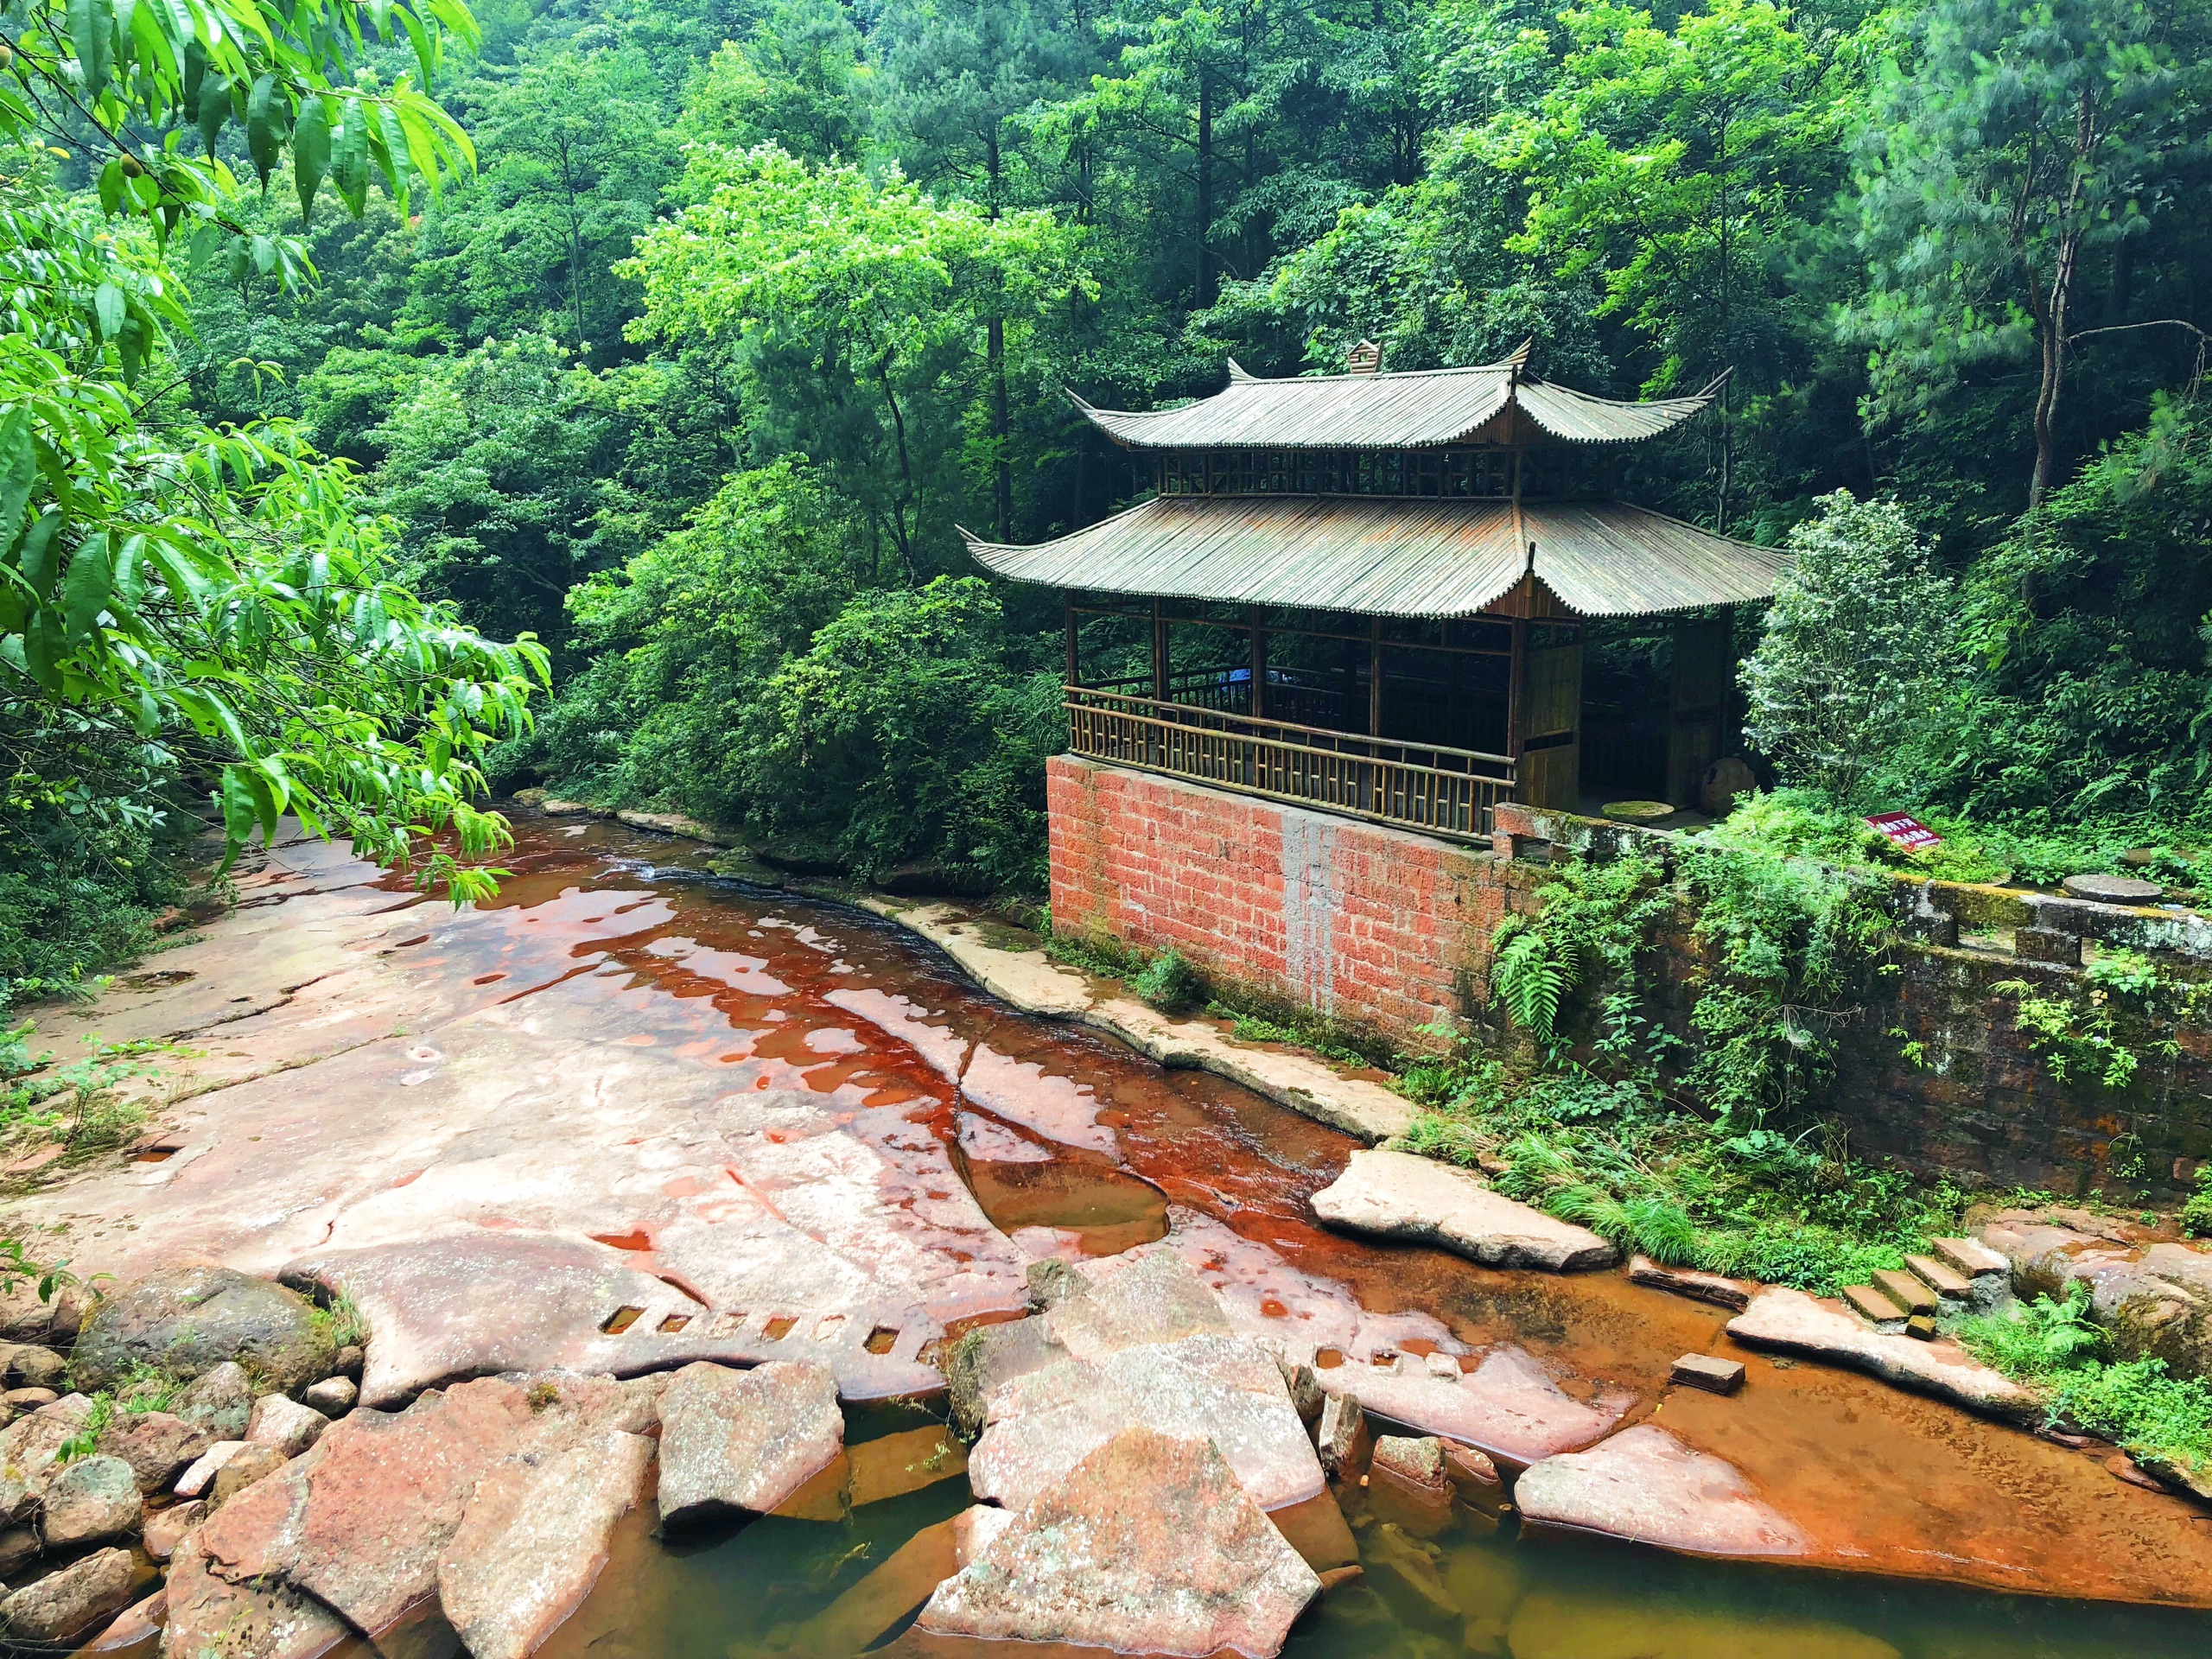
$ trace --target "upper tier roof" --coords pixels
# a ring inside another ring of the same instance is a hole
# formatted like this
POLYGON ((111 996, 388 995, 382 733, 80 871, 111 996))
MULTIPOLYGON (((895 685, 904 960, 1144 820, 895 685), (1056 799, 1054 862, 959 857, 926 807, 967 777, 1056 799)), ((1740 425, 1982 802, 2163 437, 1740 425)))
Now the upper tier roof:
POLYGON ((1700 412, 1717 392, 1719 380, 1694 397, 1643 402, 1602 399, 1524 377, 1525 348, 1498 364, 1446 370, 1259 378, 1230 361, 1230 382, 1221 392, 1179 408, 1147 413, 1099 410, 1071 395, 1087 417, 1118 442, 1135 448, 1402 448, 1471 442, 1624 442, 1656 436, 1700 412))

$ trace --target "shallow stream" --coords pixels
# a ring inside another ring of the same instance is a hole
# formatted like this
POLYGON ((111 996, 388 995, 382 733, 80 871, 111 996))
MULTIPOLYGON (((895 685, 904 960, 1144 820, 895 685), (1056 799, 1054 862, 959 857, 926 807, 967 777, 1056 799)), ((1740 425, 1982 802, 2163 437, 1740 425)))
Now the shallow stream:
MULTIPOLYGON (((728 1024, 732 1086, 802 1087, 906 1118, 943 1138, 988 1215, 1033 1252, 1111 1252, 1173 1231, 1225 1294, 1256 1294, 1262 1314, 1293 1319, 1338 1298, 1377 1329, 1446 1330, 1448 1351, 1518 1344, 1576 1397, 1633 1394, 1630 1414, 1720 1438, 1770 1488, 1785 1481, 1800 1521, 1847 1517, 1836 1536, 1897 1534, 1924 1574, 2108 1593, 2084 1555, 2121 1548, 2167 1555, 2179 1580, 2202 1580, 2212 1533, 2169 1500, 2125 1489, 2082 1456, 1826 1368, 1756 1360, 1751 1387, 1734 1401, 1674 1400, 1663 1385, 1673 1357, 1716 1344, 1725 1314, 1604 1275, 1497 1274, 1437 1252, 1370 1245, 1320 1230, 1306 1200, 1338 1171, 1353 1141, 1205 1073, 1161 1071, 1102 1034, 1020 1016, 976 991, 940 955, 891 924, 703 874, 709 850, 611 825, 522 815, 499 907, 538 907, 578 890, 644 905, 651 926, 590 950, 630 975, 594 975, 633 1007, 639 995, 681 1000, 692 1023, 704 997, 728 1024), (964 1045, 957 1085, 916 1043, 964 1045), (1965 1535, 1954 1554, 1918 1541, 1948 1526, 1965 1535), (1300 1285, 1295 1306, 1266 1287, 1300 1285)), ((1613 1542, 1462 1531, 1425 1541, 1363 1513, 1357 1492, 1349 1500, 1366 1573, 1310 1610, 1287 1650, 1297 1659, 1511 1654, 1514 1659, 2062 1659, 2197 1655, 2212 1635, 2212 1615, 1829 1570, 1690 1560, 1613 1542)), ((966 1506, 967 1484, 957 1475, 829 1522, 770 1517, 712 1536, 664 1545, 633 1516, 597 1591, 547 1651, 557 1659, 706 1659, 769 1653, 836 1659, 898 1629, 862 1607, 919 1600, 931 1578, 932 1528, 966 1506)), ((849 1440, 928 1439, 932 1421, 918 1408, 887 1406, 852 1413, 849 1440)), ((1439 1344, 1402 1335, 1397 1345, 1417 1354, 1439 1344)))

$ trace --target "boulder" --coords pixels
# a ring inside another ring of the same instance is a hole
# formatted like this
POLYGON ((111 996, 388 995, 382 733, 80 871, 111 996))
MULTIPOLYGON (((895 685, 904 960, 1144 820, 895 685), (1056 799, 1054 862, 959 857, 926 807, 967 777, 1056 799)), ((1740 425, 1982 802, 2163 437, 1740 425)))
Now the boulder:
POLYGON ((924 1632, 980 1638, 1029 1640, 1165 1656, 1211 1656, 1227 1649, 1263 1659, 1276 1654, 1298 1614, 1320 1590, 1319 1580, 1275 1530, 1212 1443, 1132 1425, 1091 1451, 999 1533, 969 1565, 938 1587, 917 1620, 924 1632))
POLYGON ((0 1632, 16 1643, 69 1645, 77 1642, 127 1606, 133 1598, 133 1563, 130 1550, 112 1547, 92 1553, 0 1599, 0 1632))
POLYGON ((247 1442, 238 1440, 219 1441, 213 1445, 189 1465, 175 1480, 173 1489, 180 1497, 189 1499, 200 1497, 208 1493, 217 1475, 230 1460, 246 1447, 247 1442))
POLYGON ((1509 1491, 1495 1462, 1478 1449, 1446 1441, 1444 1445, 1446 1474, 1460 1500, 1478 1513, 1495 1518, 1503 1515, 1508 1508, 1509 1491))
POLYGON ((72 1376, 82 1389, 111 1387, 137 1365, 156 1366, 172 1375, 195 1377, 226 1361, 244 1361, 269 1384, 289 1392, 330 1373, 337 1348, 308 1299, 279 1285, 219 1267, 202 1265, 160 1271, 108 1295, 85 1321, 71 1359, 72 1376))
POLYGON ((234 1583, 211 1570, 197 1535, 188 1537, 174 1555, 166 1584, 167 1611, 162 1651, 175 1659, 195 1659, 213 1653, 226 1659, 317 1659, 352 1634, 341 1619, 315 1599, 281 1583, 257 1581, 234 1583))
POLYGON ((124 1652, 144 1653, 152 1651, 158 1640, 166 1614, 166 1592, 158 1589, 127 1607, 78 1653, 77 1659, 91 1659, 92 1656, 124 1652))
POLYGON ((1433 1437, 1382 1436, 1376 1439, 1369 1467, 1368 1497, 1376 1517, 1417 1536, 1432 1536, 1451 1525, 1453 1490, 1447 1475, 1443 1441, 1433 1437))
POLYGON ((29 1527, 16 1526, 0 1529, 0 1580, 13 1578, 42 1553, 42 1545, 37 1535, 29 1527))
POLYGON ((278 1448, 249 1443, 239 1443, 238 1450, 213 1475, 208 1489, 210 1506, 219 1509, 238 1495, 276 1472, 289 1461, 278 1448))
POLYGON ((1699 1555, 1785 1557, 1806 1554, 1809 1541, 1794 1522, 1764 1501, 1732 1464, 1694 1449, 1656 1425, 1642 1424, 1623 1431, 1587 1451, 1559 1454, 1532 1465, 1516 1481, 1514 1496, 1525 1527, 1550 1528, 1611 1535, 1699 1555))
POLYGON ((614 1429, 563 1447, 534 1464, 518 1458, 501 1462, 479 1481, 458 1529, 437 1560, 437 1585, 442 1610, 473 1659, 526 1659, 582 1602, 606 1563, 610 1536, 618 1519, 638 1502, 655 1450, 644 1435, 614 1429))
POLYGON ((181 1472, 207 1451, 215 1440, 207 1429, 168 1412, 121 1412, 113 1414, 99 1435, 95 1448, 102 1453, 121 1459, 132 1467, 141 1493, 168 1489, 181 1472))
POLYGON ((339 1348, 334 1375, 351 1380, 358 1385, 362 1375, 365 1357, 365 1349, 357 1344, 348 1344, 339 1348))
POLYGON ((834 1376, 819 1363, 772 1362, 742 1372, 702 1361, 678 1370, 661 1396, 659 1507, 664 1523, 678 1523, 730 1510, 764 1513, 776 1509, 838 1459, 842 1448, 843 1425, 834 1376))
POLYGON ((977 1559, 1016 1517, 1012 1512, 989 1504, 976 1504, 964 1510, 954 1519, 954 1538, 956 1569, 963 1568, 977 1559))
POLYGON ((311 1385, 302 1395, 303 1404, 327 1418, 337 1418, 350 1411, 358 1401, 358 1385, 351 1378, 342 1376, 334 1376, 311 1385))
POLYGON ((1002 1383, 1066 1357, 1066 1353, 1043 1318, 1036 1317, 970 1328, 950 1346, 944 1362, 949 1415, 955 1432, 971 1440, 982 1432, 988 1398, 1002 1383))
POLYGON ((58 1459, 62 1446, 83 1432, 92 1414, 92 1402, 84 1395, 73 1394, 37 1408, 0 1430, 0 1520, 13 1522, 24 1519, 31 1511, 47 1483, 60 1467, 58 1459))
POLYGON ((205 1428, 215 1440, 244 1439, 256 1392, 246 1370, 234 1362, 224 1362, 202 1373, 179 1395, 175 1414, 187 1421, 205 1428))
POLYGON ((131 1465, 117 1457, 96 1454, 71 1462, 46 1484, 40 1528, 48 1548, 63 1550, 124 1536, 136 1529, 140 1516, 141 1494, 131 1465))
POLYGON ((2212 1377, 2212 1253, 2189 1244, 2164 1241, 2137 1249, 2012 1211, 1995 1217, 1982 1229, 1982 1240, 2006 1257, 2021 1294, 2044 1294, 2063 1300, 2077 1281, 2088 1287, 2091 1316, 2111 1334, 2113 1350, 2123 1358, 2157 1357, 2181 1376, 2212 1377))
POLYGON ((14 1343, 67 1344, 75 1339, 93 1295, 77 1287, 58 1287, 50 1300, 40 1297, 34 1278, 17 1279, 12 1287, 0 1293, 0 1338, 14 1343))
POLYGON ((1125 1252, 1114 1271, 1095 1279, 1087 1294, 1063 1299, 1043 1317, 1052 1336, 1073 1357, 1095 1360, 1128 1347, 1173 1343, 1189 1337, 1230 1334, 1232 1325, 1216 1295, 1170 1243, 1161 1243, 1125 1252))
POLYGON ((143 1521, 143 1544, 149 1557, 157 1562, 166 1562, 174 1555, 185 1536, 200 1523, 209 1513, 209 1504, 205 1499, 193 1499, 149 1513, 143 1521))
POLYGON ((1632 1256, 1628 1273, 1632 1281, 1695 1300, 1706 1301, 1739 1312, 1748 1306, 1752 1290, 1738 1281, 1717 1274, 1660 1264, 1642 1255, 1632 1256))
POLYGON ((1806 1355, 1863 1370, 1889 1381, 1996 1416, 2021 1421, 2039 1414, 2039 1403, 2030 1391, 1946 1340, 1929 1341, 1875 1332, 1842 1309, 1798 1291, 1777 1287, 1761 1291, 1746 1312, 1728 1322, 1728 1334, 1750 1346, 1806 1355))
POLYGON ((66 1387, 69 1363, 60 1354, 41 1345, 25 1344, 15 1346, 9 1355, 8 1374, 15 1386, 59 1390, 66 1387))
POLYGON ((1077 1464, 1132 1425, 1145 1424, 1166 1433, 1211 1437, 1248 1494, 1266 1511, 1304 1501, 1325 1490, 1322 1471, 1271 1352, 1237 1337, 1208 1335, 1119 1350, 1095 1361, 1072 1358, 1011 1381, 991 1396, 986 1427, 969 1459, 970 1484, 977 1497, 1019 1510, 1058 1484, 1077 1464))
POLYGON ((1353 1152, 1342 1177, 1312 1198, 1315 1212, 1325 1223, 1347 1230, 1439 1245, 1491 1268, 1572 1271, 1609 1267, 1618 1259, 1614 1246, 1593 1232, 1497 1194, 1476 1174, 1411 1154, 1370 1149, 1353 1152))
POLYGON ((281 1394, 269 1394, 256 1400, 250 1415, 245 1437, 249 1443, 273 1447, 288 1459, 297 1457, 310 1448, 330 1425, 330 1420, 309 1407, 299 1403, 281 1394))
POLYGON ((0 1406, 13 1413, 29 1412, 53 1403, 60 1397, 54 1389, 43 1387, 19 1387, 0 1392, 0 1406))

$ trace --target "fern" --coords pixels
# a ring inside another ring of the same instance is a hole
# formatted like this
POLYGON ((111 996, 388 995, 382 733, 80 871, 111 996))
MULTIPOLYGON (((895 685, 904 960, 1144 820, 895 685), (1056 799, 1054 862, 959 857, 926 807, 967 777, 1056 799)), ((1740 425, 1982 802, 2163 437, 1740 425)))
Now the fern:
POLYGON ((1491 981, 1512 1021, 1547 1043, 1554 1037, 1560 1003, 1573 981, 1568 965, 1555 957, 1547 939, 1533 931, 1516 930, 1497 951, 1491 963, 1491 981))

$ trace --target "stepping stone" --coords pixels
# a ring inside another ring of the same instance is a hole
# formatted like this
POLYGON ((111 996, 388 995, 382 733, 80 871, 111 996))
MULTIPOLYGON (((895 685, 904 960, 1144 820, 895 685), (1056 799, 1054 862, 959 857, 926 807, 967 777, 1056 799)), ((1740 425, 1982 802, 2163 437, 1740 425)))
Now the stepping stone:
POLYGON ((1938 1258, 1970 1278, 1995 1274, 2009 1274, 2011 1263, 2005 1255, 1978 1239, 1961 1237, 1940 1237, 1930 1240, 1930 1250, 1938 1258))
POLYGON ((1717 1274, 1659 1264, 1640 1254, 1631 1259, 1628 1274, 1634 1282, 1742 1312, 1748 1306, 1751 1291, 1742 1282, 1717 1274))
POLYGON ((1417 1155, 1389 1150, 1354 1151, 1338 1180, 1313 1195, 1313 1210, 1324 1223, 1338 1229, 1441 1246, 1488 1267, 1565 1272, 1611 1267, 1618 1258, 1614 1246, 1596 1233, 1504 1197, 1468 1172, 1417 1155))
POLYGON ((1728 1335, 1751 1346, 1797 1353, 1865 1370, 1885 1380, 1950 1400, 1976 1410, 2018 1421, 2040 1417, 2041 1404, 2030 1390, 1969 1356, 1951 1341, 1924 1343, 1870 1330, 1857 1319, 1799 1291, 1772 1286, 1758 1294, 1749 1310, 1728 1322, 1728 1335))
POLYGON ((1881 1292, 1871 1286, 1845 1286, 1840 1292, 1842 1299, 1866 1319, 1878 1325, 1895 1321, 1906 1317, 1906 1310, 1897 1306, 1881 1292))
POLYGON ((2061 884, 2064 891, 2077 898, 2100 902, 2132 906, 2153 904, 2162 897, 2164 890, 2159 884, 2134 877, 2088 874, 2068 876, 2061 884))
POLYGON ((1908 1319, 1906 1325, 1906 1335, 1920 1340, 1932 1342, 1937 1334, 1936 1323, 1932 1314, 1915 1313, 1908 1319))
POLYGON ((1674 1382, 1724 1395, 1734 1393, 1742 1385, 1746 1371, 1743 1363, 1704 1354, 1692 1353, 1681 1356, 1672 1365, 1669 1379, 1674 1382))
POLYGON ((1901 1269, 1878 1269, 1871 1275, 1875 1287, 1910 1314, 1933 1314, 1938 1302, 1933 1290, 1910 1274, 1901 1269))
POLYGON ((1948 1300, 1962 1300, 1973 1294, 1972 1280, 1938 1259, 1924 1255, 1910 1255, 1905 1257, 1907 1268, 1925 1284, 1941 1297, 1948 1300))

